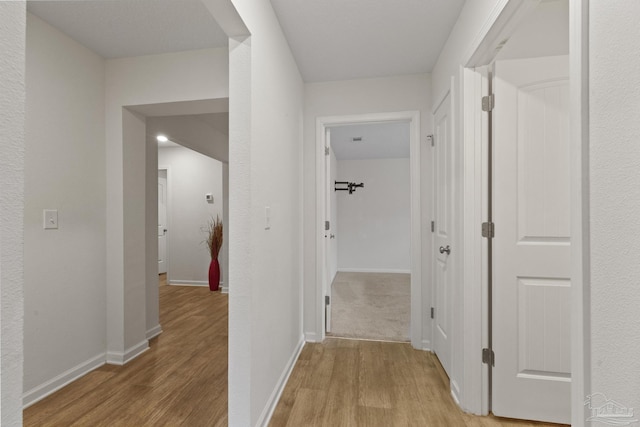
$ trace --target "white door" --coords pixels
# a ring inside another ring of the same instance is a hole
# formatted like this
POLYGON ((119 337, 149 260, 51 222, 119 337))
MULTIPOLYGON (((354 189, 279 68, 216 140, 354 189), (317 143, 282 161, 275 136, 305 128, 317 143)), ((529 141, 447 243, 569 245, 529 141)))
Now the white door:
POLYGON ((167 246, 167 185, 166 170, 159 171, 158 184, 158 273, 162 274, 167 272, 167 264, 166 260, 167 246))
POLYGON ((451 258, 455 256, 455 248, 451 248, 452 211, 453 192, 452 171, 453 163, 452 148, 451 113, 450 94, 445 99, 436 110, 434 117, 434 160, 435 190, 435 209, 434 248, 435 254, 434 277, 434 350, 446 372, 450 375, 452 344, 450 335, 451 331, 451 277, 452 273, 451 258))
POLYGON ((337 273, 338 267, 338 245, 337 241, 338 237, 337 228, 337 193, 335 190, 335 183, 337 176, 337 159, 331 145, 329 144, 329 160, 329 195, 328 199, 329 207, 328 211, 329 215, 330 226, 328 232, 329 236, 328 249, 328 283, 331 284, 337 273))
POLYGON ((494 355, 492 409, 497 416, 564 423, 570 423, 570 292, 570 170, 568 56, 518 60, 500 61, 495 64, 494 93, 493 217, 495 225, 493 248, 493 342, 494 355))
POLYGON ((332 282, 333 278, 332 271, 332 260, 331 251, 334 240, 330 237, 335 234, 332 213, 332 192, 334 189, 331 179, 332 164, 330 130, 327 127, 325 138, 325 216, 324 253, 324 283, 326 299, 325 308, 326 332, 331 332, 331 308, 332 282))

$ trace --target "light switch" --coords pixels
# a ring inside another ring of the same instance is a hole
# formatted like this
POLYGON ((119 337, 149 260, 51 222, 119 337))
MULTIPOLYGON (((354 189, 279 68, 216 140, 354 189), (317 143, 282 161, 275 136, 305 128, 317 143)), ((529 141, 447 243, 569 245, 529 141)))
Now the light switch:
POLYGON ((44 229, 58 229, 58 212, 57 210, 53 210, 45 209, 43 212, 43 218, 44 224, 43 222, 44 229))
POLYGON ((265 230, 270 230, 271 217, 270 208, 271 207, 265 207, 265 230))

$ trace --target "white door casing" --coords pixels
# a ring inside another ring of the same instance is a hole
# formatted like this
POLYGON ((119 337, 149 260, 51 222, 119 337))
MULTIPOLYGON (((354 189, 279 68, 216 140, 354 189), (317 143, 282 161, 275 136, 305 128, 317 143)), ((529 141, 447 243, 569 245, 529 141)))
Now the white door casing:
POLYGON ((434 324, 434 350, 446 372, 451 376, 452 352, 451 327, 452 319, 451 283, 453 271, 451 263, 451 258, 456 255, 452 246, 453 200, 453 183, 452 179, 453 163, 453 156, 451 107, 450 94, 447 95, 436 110, 434 116, 434 199, 435 222, 434 235, 434 324))
POLYGON ((158 180, 158 273, 160 274, 167 273, 167 235, 166 237, 167 229, 167 178, 159 175, 158 180))
POLYGON ((569 101, 568 56, 500 61, 495 63, 493 126, 493 216, 495 228, 493 247, 493 346, 495 357, 493 372, 492 411, 498 416, 564 423, 570 423, 571 339, 570 333, 571 265, 569 101))
POLYGON ((421 246, 422 227, 421 219, 420 156, 420 113, 416 111, 374 113, 357 115, 318 117, 316 121, 316 218, 320 219, 317 224, 316 255, 316 269, 315 292, 307 295, 315 302, 315 322, 316 328, 307 335, 311 342, 325 337, 326 313, 324 302, 326 287, 326 255, 324 218, 326 214, 326 177, 325 152, 327 133, 327 128, 340 125, 384 122, 389 121, 408 121, 410 125, 411 222, 411 342, 413 347, 419 349, 429 348, 429 342, 423 335, 423 317, 426 312, 423 301, 422 285, 421 246))

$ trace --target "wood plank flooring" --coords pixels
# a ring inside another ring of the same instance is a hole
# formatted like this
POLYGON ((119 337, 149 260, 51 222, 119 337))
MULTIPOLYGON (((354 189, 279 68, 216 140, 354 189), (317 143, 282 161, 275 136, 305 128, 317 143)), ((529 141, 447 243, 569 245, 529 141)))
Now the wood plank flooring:
POLYGON ((228 295, 212 292, 203 287, 185 287, 160 285, 160 319, 164 332, 150 342, 150 349, 125 366, 105 365, 25 410, 24 426, 227 426, 227 414, 228 295))
POLYGON ((408 343, 398 343, 367 341, 358 341, 334 338, 325 340, 323 344, 306 344, 302 352, 271 420, 270 427, 326 426, 333 427, 449 426, 484 427, 511 426, 555 426, 559 425, 488 417, 479 417, 463 413, 457 406, 450 395, 447 379, 436 358, 431 353, 414 350, 408 343))
MULTIPOLYGON (((152 348, 124 367, 105 365, 25 410, 24 426, 227 426, 227 404, 228 296, 210 292, 205 287, 160 286, 160 317, 164 333, 150 342, 152 348)), ((451 398, 444 374, 434 356, 429 353, 413 350, 409 344, 335 339, 327 339, 324 344, 306 344, 271 419, 270 427, 343 426, 389 427, 402 426, 456 426, 479 427, 514 426, 549 426, 551 425, 468 415, 459 410, 451 398)))

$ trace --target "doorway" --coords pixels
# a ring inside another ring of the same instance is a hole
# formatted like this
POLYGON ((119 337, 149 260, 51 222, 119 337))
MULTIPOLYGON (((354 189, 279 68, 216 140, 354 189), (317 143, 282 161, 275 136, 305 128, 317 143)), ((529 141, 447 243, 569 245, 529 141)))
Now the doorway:
MULTIPOLYGON (((409 218, 410 240, 409 244, 410 264, 410 305, 409 338, 415 348, 423 349, 422 326, 422 295, 420 259, 421 245, 420 202, 420 158, 419 135, 419 112, 405 112, 319 118, 317 124, 317 146, 318 150, 317 177, 318 196, 317 205, 318 218, 322 218, 318 231, 321 237, 318 241, 318 271, 317 289, 321 296, 323 323, 331 330, 332 324, 331 313, 332 287, 333 277, 329 270, 331 251, 332 240, 340 242, 340 237, 331 231, 339 232, 340 224, 334 231, 326 220, 331 217, 330 203, 327 199, 331 189, 335 194, 335 182, 330 186, 330 173, 327 169, 330 159, 331 132, 327 130, 337 127, 378 123, 395 123, 402 122, 408 125, 409 133, 409 178, 410 210, 409 218), (336 239, 331 239, 331 234, 335 235, 336 239)), ((347 190, 343 193, 348 193, 350 183, 353 190, 351 196, 367 186, 365 182, 360 182, 354 177, 352 181, 346 180, 347 190), (364 187, 354 187, 362 183, 364 187)), ((323 330, 323 339, 327 330, 323 330)))
POLYGON ((158 170, 158 275, 167 274, 167 268, 168 264, 167 257, 167 223, 168 195, 167 182, 168 184, 168 170, 165 168, 158 170))
MULTIPOLYGON (((202 115, 219 114, 228 119, 228 98, 219 98, 193 101, 136 105, 123 108, 123 130, 125 147, 138 150, 138 155, 144 159, 145 168, 131 182, 138 183, 143 196, 137 199, 144 208, 142 217, 144 221, 143 232, 145 246, 140 248, 144 253, 145 261, 145 287, 143 296, 146 306, 146 314, 144 318, 146 325, 146 341, 162 333, 159 317, 158 264, 158 165, 158 135, 163 135, 198 153, 203 156, 228 161, 228 137, 225 133, 226 127, 215 129, 208 121, 202 119, 202 115)), ((199 223, 190 228, 190 241, 195 242, 194 253, 207 257, 206 249, 200 243, 203 239, 199 223)), ((168 209, 167 216, 168 225, 167 242, 168 253, 166 259, 171 263, 171 209, 168 209)), ((171 208, 172 177, 173 168, 169 169, 167 186, 169 193, 167 197, 168 207, 171 208)), ((193 200, 207 206, 205 196, 208 191, 188 195, 193 200)), ((192 270, 208 269, 208 263, 203 267, 194 265, 192 270)), ((203 282, 196 278, 182 277, 180 279, 203 282)), ((172 269, 170 264, 167 269, 171 280, 172 269)), ((219 202, 228 196, 228 192, 224 192, 219 202)), ((203 285, 207 283, 194 283, 203 285)))
POLYGON ((327 140, 326 170, 327 178, 326 217, 329 224, 327 250, 327 272, 331 288, 330 310, 327 314, 327 332, 336 337, 390 341, 409 341, 410 317, 411 232, 410 227, 410 133, 409 122, 368 123, 327 127, 327 140))
POLYGON ((482 142, 482 150, 476 150, 475 161, 480 160, 481 172, 476 172, 476 179, 483 183, 481 217, 475 214, 476 224, 482 222, 483 242, 473 244, 483 254, 483 312, 487 313, 483 323, 483 362, 487 378, 485 392, 487 409, 498 416, 565 423, 571 422, 572 342, 572 308, 573 296, 571 248, 575 215, 571 210, 571 156, 569 80, 569 1, 555 0, 522 6, 511 3, 508 9, 511 15, 500 23, 502 27, 494 40, 487 40, 470 60, 473 65, 490 64, 472 71, 467 68, 465 82, 484 96, 481 113, 477 99, 465 96, 465 103, 478 105, 469 110, 484 133, 470 138, 482 142), (492 50, 486 48, 498 39, 503 42, 492 50), (491 50, 492 55, 479 58, 491 50))

